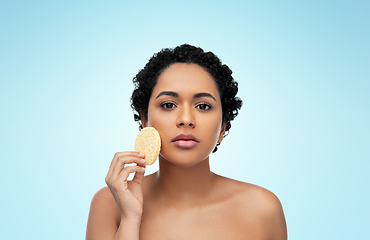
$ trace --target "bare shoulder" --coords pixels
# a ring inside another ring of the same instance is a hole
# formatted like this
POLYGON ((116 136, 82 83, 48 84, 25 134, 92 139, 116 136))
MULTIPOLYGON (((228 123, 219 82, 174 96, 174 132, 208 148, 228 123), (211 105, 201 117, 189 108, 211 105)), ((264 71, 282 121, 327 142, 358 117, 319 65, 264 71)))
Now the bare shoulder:
POLYGON ((230 193, 235 193, 233 194, 235 197, 242 198, 247 197, 248 199, 253 200, 253 199, 264 200, 263 203, 276 204, 280 205, 280 202, 276 195, 270 191, 264 188, 254 184, 249 183, 236 180, 222 176, 218 175, 215 175, 219 178, 218 183, 221 187, 224 187, 230 190, 230 193), (264 202, 267 201, 269 202, 264 202))
POLYGON ((241 186, 240 187, 240 195, 241 199, 247 200, 248 199, 252 204, 253 202, 254 207, 260 211, 261 215, 269 214, 278 212, 282 211, 282 206, 280 201, 276 195, 272 192, 260 186, 248 183, 240 182, 241 186))
POLYGON ((118 215, 119 217, 119 209, 116 203, 112 194, 107 186, 105 186, 98 190, 94 195, 92 199, 91 206, 92 207, 96 210, 103 210, 103 211, 113 215, 114 216, 118 215))
POLYGON ((110 239, 108 236, 114 237, 118 228, 120 219, 120 212, 118 207, 108 187, 103 187, 95 193, 93 197, 91 202, 88 220, 87 227, 86 235, 86 239, 90 240, 97 239, 110 239))
POLYGON ((108 187, 106 186, 104 186, 95 193, 92 199, 93 203, 95 201, 101 202, 100 201, 108 200, 108 201, 112 199, 114 200, 114 199, 108 187))
POLYGON ((253 222, 259 224, 259 228, 272 239, 287 239, 286 222, 281 202, 275 194, 268 190, 262 187, 249 183, 239 181, 223 177, 221 177, 224 185, 229 192, 231 205, 236 218, 241 222, 247 224, 253 222))
MULTIPOLYGON (((243 210, 243 214, 252 213, 256 221, 260 222, 261 229, 267 234, 269 239, 276 239, 287 240, 287 231, 285 218, 281 202, 275 194, 268 190, 262 187, 248 183, 244 183, 244 189, 242 188, 239 201, 249 203, 250 206, 244 206, 243 210)), ((243 218, 248 221, 249 221, 248 217, 243 218)))

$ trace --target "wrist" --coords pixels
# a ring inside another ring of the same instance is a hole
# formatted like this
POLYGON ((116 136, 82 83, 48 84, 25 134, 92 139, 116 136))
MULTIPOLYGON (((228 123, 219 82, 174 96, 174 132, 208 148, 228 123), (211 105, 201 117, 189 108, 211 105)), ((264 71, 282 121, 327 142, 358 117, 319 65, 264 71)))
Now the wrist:
POLYGON ((127 240, 125 239, 134 240, 139 239, 140 228, 141 222, 141 217, 129 217, 125 216, 127 217, 121 217, 121 219, 119 227, 116 234, 115 240, 121 239, 127 240))
POLYGON ((130 224, 141 223, 141 218, 142 220, 141 216, 121 216, 121 221, 120 221, 121 223, 130 224))

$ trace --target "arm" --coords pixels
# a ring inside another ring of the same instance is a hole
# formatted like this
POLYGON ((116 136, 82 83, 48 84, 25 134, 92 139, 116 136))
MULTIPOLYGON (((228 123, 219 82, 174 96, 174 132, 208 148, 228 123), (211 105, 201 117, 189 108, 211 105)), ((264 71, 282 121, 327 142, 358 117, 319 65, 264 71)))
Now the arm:
POLYGON ((122 239, 139 239, 139 235, 140 225, 141 219, 125 219, 120 217, 120 212, 118 207, 108 187, 104 187, 97 192, 94 196, 91 203, 87 226, 86 235, 86 240, 115 239, 117 240, 122 239))
POLYGON ((268 239, 275 240, 287 240, 287 229, 286 222, 282 206, 280 201, 276 195, 266 189, 261 195, 261 200, 262 206, 261 210, 263 221, 269 237, 268 239))
POLYGON ((141 219, 133 220, 128 219, 126 220, 122 220, 118 229, 115 240, 123 240, 125 239, 130 240, 138 240, 139 238, 140 227, 141 219))
POLYGON ((276 201, 272 209, 270 216, 271 239, 282 240, 287 240, 287 229, 286 222, 283 210, 281 205, 280 202, 276 196, 276 201))
POLYGON ((240 203, 235 206, 239 206, 238 213, 241 218, 241 221, 244 227, 244 231, 247 236, 252 233, 262 239, 275 240, 287 240, 287 229, 283 209, 279 200, 275 194, 264 188, 251 184, 245 184, 246 187, 242 190, 239 199, 240 203))
POLYGON ((142 204, 143 200, 141 183, 144 176, 145 169, 143 168, 145 160, 140 159, 144 156, 136 152, 116 153, 111 165, 105 181, 109 187, 104 187, 95 194, 92 200, 88 220, 86 234, 86 240, 122 240, 127 239, 134 240, 139 239, 139 235, 142 211, 142 204), (129 174, 136 172, 132 181, 127 181, 129 174), (125 167, 125 164, 136 162, 139 166, 129 166, 125 167))

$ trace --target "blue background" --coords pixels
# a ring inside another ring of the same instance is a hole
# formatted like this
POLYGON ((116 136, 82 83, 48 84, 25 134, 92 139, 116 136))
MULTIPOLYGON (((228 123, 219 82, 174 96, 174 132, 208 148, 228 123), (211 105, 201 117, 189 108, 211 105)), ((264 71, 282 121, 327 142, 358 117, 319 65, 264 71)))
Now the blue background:
MULTIPOLYGON (((0 107, 1 111, 0 128, 1 145, 0 186, 0 239, 84 239, 86 223, 91 199, 94 193, 105 185, 104 179, 114 152, 132 150, 139 126, 133 121, 129 100, 133 87, 131 80, 153 54, 163 48, 188 43, 216 53, 231 69, 240 86, 239 95, 245 103, 230 132, 216 153, 211 155, 211 169, 218 174, 259 185, 273 191, 280 199, 284 208, 288 229, 289 239, 364 239, 369 236, 370 195, 369 190, 370 128, 370 50, 370 6, 369 1, 348 0, 340 1, 224 1, 111 1, 1 1, 0 6, 0 107)), ((158 170, 158 164, 147 168, 148 174, 158 170)))

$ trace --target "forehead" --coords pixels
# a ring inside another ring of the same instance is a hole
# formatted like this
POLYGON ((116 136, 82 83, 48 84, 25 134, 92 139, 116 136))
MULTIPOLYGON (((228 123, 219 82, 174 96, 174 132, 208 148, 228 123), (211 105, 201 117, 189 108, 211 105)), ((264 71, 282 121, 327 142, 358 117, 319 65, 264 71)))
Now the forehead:
POLYGON ((220 98, 217 85, 215 81, 211 75, 205 70, 197 64, 190 63, 175 63, 170 66, 163 71, 159 76, 157 80, 157 83, 153 90, 152 97, 155 96, 162 91, 174 91, 184 95, 188 93, 188 94, 192 94, 200 92, 206 92, 210 93, 214 96, 219 99, 220 98))

